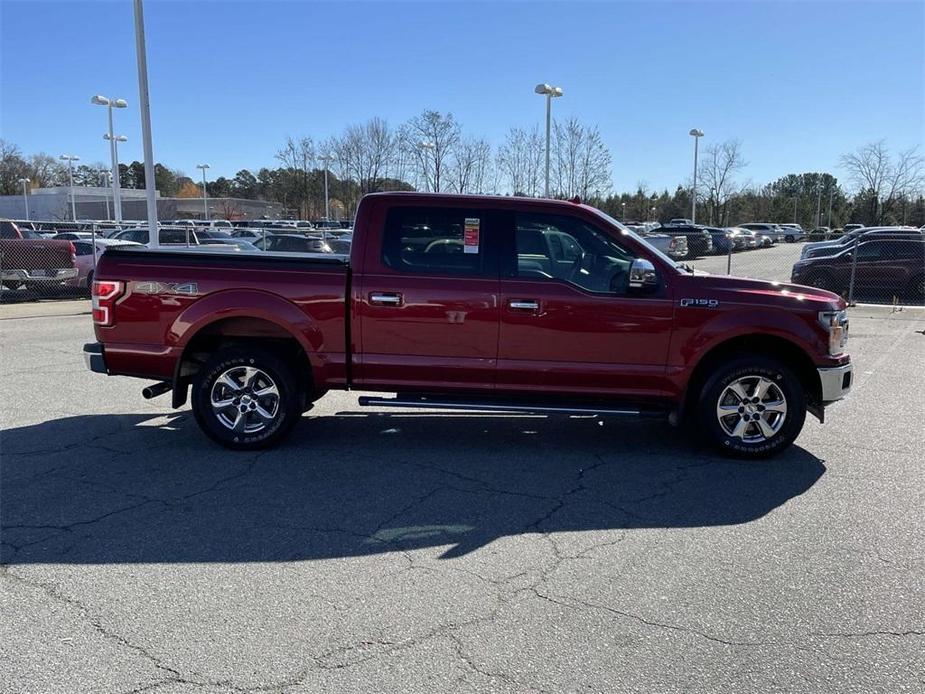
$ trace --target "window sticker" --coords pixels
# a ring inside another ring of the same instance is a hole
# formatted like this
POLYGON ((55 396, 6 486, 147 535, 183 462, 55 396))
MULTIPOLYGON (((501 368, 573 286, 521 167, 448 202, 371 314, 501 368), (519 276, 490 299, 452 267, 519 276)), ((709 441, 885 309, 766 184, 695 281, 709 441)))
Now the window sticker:
POLYGON ((479 253, 480 228, 480 218, 465 218, 464 233, 464 253, 471 254, 475 254, 479 253))

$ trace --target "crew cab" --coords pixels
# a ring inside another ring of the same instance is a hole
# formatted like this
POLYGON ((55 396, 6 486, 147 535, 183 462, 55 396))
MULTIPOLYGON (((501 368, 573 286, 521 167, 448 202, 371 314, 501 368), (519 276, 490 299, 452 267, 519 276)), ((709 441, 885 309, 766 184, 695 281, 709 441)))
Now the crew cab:
POLYGON ((170 392, 174 408, 190 400, 198 424, 210 438, 234 450, 275 445, 326 391, 350 389, 394 394, 361 396, 360 405, 489 411, 664 416, 674 423, 688 422, 709 442, 729 454, 750 458, 772 455, 790 444, 801 431, 807 410, 823 420, 825 406, 843 397, 851 388, 852 364, 845 350, 847 318, 843 299, 821 289, 699 273, 678 264, 601 211, 578 202, 522 198, 411 193, 368 194, 359 204, 350 254, 221 253, 180 249, 109 249, 100 259, 92 292, 96 341, 83 349, 92 371, 157 381, 142 391, 147 398, 170 392))
POLYGON ((0 220, 0 281, 6 289, 16 289, 22 287, 41 290, 57 287, 78 275, 75 247, 71 240, 56 240, 44 237, 32 229, 9 220, 0 220))

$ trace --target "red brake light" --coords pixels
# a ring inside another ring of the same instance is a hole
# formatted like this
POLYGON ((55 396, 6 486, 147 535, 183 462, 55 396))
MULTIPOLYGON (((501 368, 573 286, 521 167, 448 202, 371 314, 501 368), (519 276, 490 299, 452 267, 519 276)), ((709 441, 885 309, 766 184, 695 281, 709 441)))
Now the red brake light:
POLYGON ((103 326, 108 326, 112 324, 112 306, 118 297, 122 295, 125 286, 123 282, 119 281, 105 281, 94 280, 91 292, 92 298, 92 316, 94 323, 103 326))

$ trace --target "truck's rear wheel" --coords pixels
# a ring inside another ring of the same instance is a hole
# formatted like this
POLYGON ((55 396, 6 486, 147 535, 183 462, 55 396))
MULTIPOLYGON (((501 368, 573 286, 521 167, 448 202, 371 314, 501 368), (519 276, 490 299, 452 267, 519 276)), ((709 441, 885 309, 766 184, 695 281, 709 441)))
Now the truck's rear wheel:
POLYGON ((737 457, 754 459, 774 455, 790 445, 802 430, 806 414, 806 398, 801 382, 786 366, 772 358, 743 356, 724 364, 709 378, 701 392, 698 409, 699 429, 710 443, 726 454, 737 457))
POLYGON ((216 353, 201 369, 193 382, 192 405, 195 418, 205 434, 225 447, 238 450, 249 450, 270 447, 286 435, 302 414, 301 397, 297 380, 283 361, 271 352, 257 348, 230 348, 216 353))

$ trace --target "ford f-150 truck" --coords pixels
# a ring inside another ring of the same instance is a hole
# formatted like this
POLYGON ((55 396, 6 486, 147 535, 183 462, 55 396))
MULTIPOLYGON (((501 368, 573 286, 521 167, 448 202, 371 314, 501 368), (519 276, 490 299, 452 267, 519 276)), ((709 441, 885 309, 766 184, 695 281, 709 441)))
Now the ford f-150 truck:
POLYGON ((22 227, 10 220, 0 220, 0 281, 7 289, 16 289, 23 286, 29 289, 43 289, 62 285, 66 281, 77 276, 75 245, 70 241, 45 238, 27 227, 22 227))
POLYGON ((808 287, 697 273, 671 260, 604 213, 575 201, 411 193, 384 193, 365 196, 358 209, 350 255, 198 252, 113 247, 100 260, 92 292, 96 342, 83 348, 92 371, 156 380, 142 392, 147 398, 171 391, 175 408, 191 397, 194 416, 206 435, 232 449, 251 449, 276 444, 326 390, 349 389, 395 393, 394 397, 363 396, 360 405, 545 413, 662 414, 675 423, 687 422, 720 450, 750 459, 777 453, 800 433, 807 410, 823 420, 825 406, 843 397, 851 387, 852 365, 845 349, 848 328, 845 302, 835 294, 808 287))

